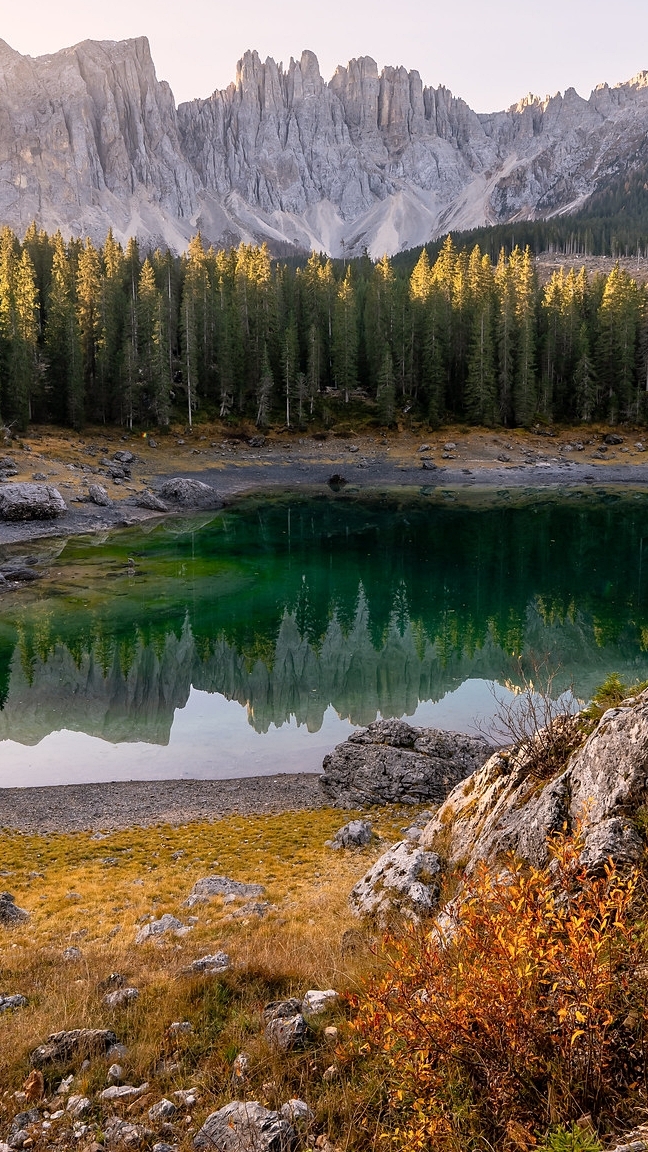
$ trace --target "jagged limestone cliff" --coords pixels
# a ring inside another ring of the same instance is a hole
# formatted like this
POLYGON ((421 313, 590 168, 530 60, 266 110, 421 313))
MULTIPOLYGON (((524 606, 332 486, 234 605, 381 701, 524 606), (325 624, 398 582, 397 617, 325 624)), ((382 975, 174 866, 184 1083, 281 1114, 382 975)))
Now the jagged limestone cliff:
POLYGON ((544 101, 531 97, 505 112, 479 116, 444 88, 425 87, 418 73, 398 66, 379 69, 370 56, 353 60, 326 83, 312 51, 283 68, 248 51, 239 63, 235 83, 205 99, 176 106, 168 84, 157 80, 146 37, 120 42, 87 42, 37 60, 20 55, 0 40, 0 220, 22 232, 33 218, 45 228, 103 239, 110 224, 121 239, 135 234, 148 243, 162 242, 181 250, 198 226, 213 243, 266 240, 277 250, 314 248, 336 254, 393 252, 424 242, 448 229, 555 214, 580 206, 612 174, 629 167, 640 156, 648 125, 648 74, 611 89, 603 84, 585 101, 573 89, 544 101))

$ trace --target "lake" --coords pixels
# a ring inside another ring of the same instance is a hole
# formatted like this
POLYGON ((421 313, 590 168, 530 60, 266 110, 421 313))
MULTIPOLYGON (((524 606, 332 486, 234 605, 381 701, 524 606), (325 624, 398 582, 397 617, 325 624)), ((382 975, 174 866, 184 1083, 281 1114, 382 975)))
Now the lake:
POLYGON ((0 601, 0 787, 127 779, 214 778, 319 770, 323 755, 356 727, 383 715, 470 732, 490 723, 498 695, 509 699, 519 685, 520 663, 546 659, 558 670, 557 691, 572 686, 582 700, 612 670, 629 679, 648 678, 648 498, 645 493, 594 490, 466 492, 431 489, 415 493, 248 498, 216 514, 176 518, 98 538, 76 538, 50 545, 48 579, 0 601))

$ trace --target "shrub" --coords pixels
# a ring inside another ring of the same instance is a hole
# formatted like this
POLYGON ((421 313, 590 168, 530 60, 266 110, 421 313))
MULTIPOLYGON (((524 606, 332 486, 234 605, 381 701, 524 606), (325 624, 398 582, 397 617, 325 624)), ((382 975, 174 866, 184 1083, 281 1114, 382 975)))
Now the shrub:
MULTIPOLYGON (((385 975, 372 979, 353 1003, 352 1050, 374 1079, 381 1068, 388 1086, 392 1120, 390 1134, 397 1148, 447 1150, 535 1147, 549 1126, 568 1125, 587 1112, 604 1127, 643 1076, 643 1026, 644 986, 636 976, 647 956, 640 932, 630 922, 638 889, 638 875, 620 876, 611 864, 601 878, 586 876, 578 861, 579 844, 563 836, 554 842, 548 870, 529 869, 514 863, 497 876, 483 868, 464 886, 454 919, 386 941, 390 962, 385 975)), ((579 1148, 572 1131, 570 1144, 561 1144, 555 1128, 546 1148, 579 1148)))

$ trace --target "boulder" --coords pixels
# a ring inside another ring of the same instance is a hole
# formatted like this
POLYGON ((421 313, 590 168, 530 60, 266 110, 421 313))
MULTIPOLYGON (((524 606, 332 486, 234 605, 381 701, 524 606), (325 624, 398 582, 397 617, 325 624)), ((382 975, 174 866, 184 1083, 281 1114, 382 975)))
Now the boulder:
POLYGON ((149 510, 164 513, 169 511, 169 506, 155 494, 147 491, 138 494, 132 502, 138 507, 149 510))
POLYGON ((194 1138, 194 1147, 198 1149, 205 1148, 213 1152, 289 1152, 296 1144, 296 1133, 289 1121, 280 1116, 278 1112, 270 1111, 255 1101, 247 1102, 234 1101, 209 1116, 194 1138))
POLYGON ((72 1060, 81 1059, 106 1053, 117 1041, 115 1033, 106 1029, 75 1029, 51 1034, 45 1044, 39 1046, 30 1053, 31 1064, 35 1067, 41 1067, 51 1063, 66 1063, 72 1060))
POLYGON ((113 454, 113 460, 125 465, 131 465, 135 460, 135 456, 129 450, 119 450, 113 454))
POLYGON ((328 798, 341 807, 360 807, 393 803, 441 803, 456 784, 471 774, 487 760, 493 750, 483 738, 432 729, 414 727, 401 720, 381 720, 355 732, 324 759, 319 783, 328 798))
POLYGON ((281 1116, 296 1128, 302 1128, 306 1125, 312 1123, 316 1117, 306 1102, 296 1098, 292 1098, 281 1106, 281 1116))
POLYGON ((636 863, 643 855, 643 839, 635 822, 637 813, 648 801, 648 692, 605 713, 588 739, 569 757, 562 772, 543 782, 539 778, 526 748, 499 751, 470 778, 457 785, 425 829, 419 844, 439 852, 449 866, 460 867, 470 873, 480 860, 494 865, 510 852, 540 868, 548 864, 547 838, 563 829, 579 827, 584 843, 581 860, 593 872, 602 869, 609 858, 622 867, 636 863))
POLYGON ((437 853, 426 851, 408 841, 401 841, 380 857, 352 890, 349 897, 349 903, 354 914, 372 919, 383 927, 395 913, 417 922, 433 913, 439 905, 441 862, 437 853))
POLYGON ((368 821, 353 820, 338 830, 331 841, 326 842, 327 846, 333 849, 361 848, 370 844, 373 838, 372 824, 368 821))
POLYGON ((0 925, 8 927, 13 927, 29 919, 29 913, 25 910, 16 906, 14 896, 8 892, 0 893, 0 925))
POLYGON ((50 484, 29 483, 12 483, 4 485, 0 489, 0 519, 7 521, 21 521, 53 519, 67 511, 67 507, 58 490, 50 484))
POLYGON ((214 507, 217 502, 217 495, 215 489, 201 481, 179 477, 175 477, 164 482, 160 488, 159 493, 163 500, 167 500, 174 504, 190 507, 202 507, 207 506, 214 507))
POLYGON ((91 484, 88 488, 88 497, 91 502, 98 506, 107 507, 113 507, 113 501, 103 486, 98 484, 91 484))

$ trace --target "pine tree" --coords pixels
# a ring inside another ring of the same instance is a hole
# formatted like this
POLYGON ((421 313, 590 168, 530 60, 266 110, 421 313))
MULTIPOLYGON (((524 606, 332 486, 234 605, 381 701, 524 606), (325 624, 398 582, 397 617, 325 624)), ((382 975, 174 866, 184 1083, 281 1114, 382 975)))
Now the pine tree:
POLYGON ((47 311, 46 354, 48 365, 48 384, 51 391, 51 409, 55 419, 61 423, 69 423, 75 428, 80 428, 84 420, 84 397, 82 352, 75 297, 75 274, 74 263, 69 258, 62 236, 58 232, 54 238, 54 249, 51 280, 47 311))
POLYGON ((497 391, 495 365, 494 330, 494 282, 490 257, 481 255, 480 249, 476 247, 471 254, 468 273, 471 304, 472 328, 470 338, 465 391, 464 410, 469 422, 492 425, 497 421, 497 391))
POLYGON ((349 393, 357 385, 358 339, 357 316, 355 293, 350 266, 337 292, 333 318, 333 367, 336 386, 344 392, 345 403, 349 402, 349 393))
POLYGON ((97 384, 99 349, 102 332, 102 273, 100 255, 88 238, 84 247, 79 251, 76 278, 76 296, 77 318, 81 347, 85 396, 85 410, 95 416, 99 415, 94 409, 97 393, 97 384))
POLYGON ((378 375, 377 393, 376 400, 378 414, 382 423, 390 425, 394 422, 395 412, 395 389, 393 363, 391 352, 387 345, 383 354, 383 360, 378 375))

